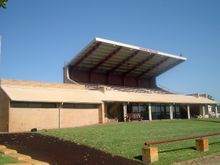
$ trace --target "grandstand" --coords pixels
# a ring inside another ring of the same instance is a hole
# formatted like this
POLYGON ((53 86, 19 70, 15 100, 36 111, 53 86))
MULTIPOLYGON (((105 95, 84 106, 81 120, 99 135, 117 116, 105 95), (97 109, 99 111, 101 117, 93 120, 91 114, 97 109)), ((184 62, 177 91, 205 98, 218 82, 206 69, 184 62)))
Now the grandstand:
POLYGON ((186 60, 186 58, 148 49, 126 44, 121 43, 99 38, 96 38, 89 44, 64 67, 64 82, 81 83, 90 83, 111 85, 126 86, 133 87, 156 88, 156 77, 186 60))
MULTIPOLYGON (((143 119, 149 120, 156 119, 160 119, 187 118, 199 116, 201 113, 204 116, 208 113, 207 108, 209 104, 213 105, 214 102, 208 99, 202 102, 198 100, 202 97, 192 97, 181 95, 181 100, 178 95, 158 87, 156 82, 156 78, 163 73, 185 61, 185 57, 170 54, 136 46, 99 38, 96 38, 91 42, 64 67, 64 83, 84 84, 87 89, 93 90, 97 90, 102 87, 107 95, 108 91, 116 92, 119 96, 114 98, 109 103, 108 99, 104 104, 106 118, 103 122, 109 121, 109 113, 113 121, 124 121, 128 113, 140 113, 144 115, 143 119), (125 92, 129 96, 136 95, 138 97, 128 101, 123 95, 120 96, 121 92, 125 92), (138 101, 139 93, 146 94, 146 99, 138 101), (156 95, 159 98, 152 101, 151 98, 156 95), (170 96, 174 97, 169 101, 167 101, 170 96)), ((215 112, 217 108, 213 106, 215 112)))
POLYGON ((28 81, 0 79, 0 132, 9 132, 28 131, 34 128, 41 129, 61 128, 81 126, 101 123, 116 122, 122 122, 134 120, 142 120, 147 121, 163 119, 189 119, 193 117, 209 117, 218 116, 217 102, 204 95, 195 94, 191 95, 180 95, 163 89, 157 85, 156 78, 163 73, 185 61, 186 58, 162 52, 122 43, 99 38, 95 38, 71 60, 63 67, 64 75, 64 83, 47 83, 28 81))

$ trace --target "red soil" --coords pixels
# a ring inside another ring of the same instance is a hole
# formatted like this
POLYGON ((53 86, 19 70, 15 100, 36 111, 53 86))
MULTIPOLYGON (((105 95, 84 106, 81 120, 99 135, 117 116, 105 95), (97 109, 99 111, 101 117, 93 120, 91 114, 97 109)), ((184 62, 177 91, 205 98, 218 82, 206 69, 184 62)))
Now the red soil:
POLYGON ((105 153, 101 151, 82 145, 66 141, 59 140, 58 138, 48 137, 33 133, 21 133, 17 134, 0 134, 0 144, 5 145, 9 148, 15 149, 20 153, 26 154, 31 156, 32 158, 48 162, 52 165, 95 165, 99 164, 110 165, 139 165, 142 163, 135 161, 126 159, 119 156, 113 156, 110 154, 105 153))

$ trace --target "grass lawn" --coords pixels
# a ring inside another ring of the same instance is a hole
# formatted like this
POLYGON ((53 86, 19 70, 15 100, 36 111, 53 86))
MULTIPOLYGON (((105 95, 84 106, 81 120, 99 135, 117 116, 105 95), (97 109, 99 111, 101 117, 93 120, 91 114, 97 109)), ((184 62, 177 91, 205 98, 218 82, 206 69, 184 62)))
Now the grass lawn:
MULTIPOLYGON (((50 130, 47 132, 40 132, 41 134, 46 135, 52 136, 82 144, 99 149, 106 152, 110 153, 114 155, 119 155, 128 158, 137 160, 141 160, 141 150, 144 146, 144 142, 148 141, 180 137, 196 135, 208 133, 220 132, 220 120, 178 120, 168 121, 164 121, 154 122, 142 122, 124 123, 112 124, 100 125, 84 127, 76 128, 60 129, 50 130)), ((200 156, 207 155, 211 153, 220 152, 220 140, 219 136, 214 136, 212 137, 208 137, 210 146, 208 152, 199 152, 194 149, 195 145, 195 140, 191 140, 169 143, 166 144, 154 145, 159 147, 159 162, 153 164, 168 164, 194 158, 200 156)))
POLYGON ((18 161, 14 159, 3 154, 0 154, 0 165, 3 165, 7 163, 17 163, 18 161))

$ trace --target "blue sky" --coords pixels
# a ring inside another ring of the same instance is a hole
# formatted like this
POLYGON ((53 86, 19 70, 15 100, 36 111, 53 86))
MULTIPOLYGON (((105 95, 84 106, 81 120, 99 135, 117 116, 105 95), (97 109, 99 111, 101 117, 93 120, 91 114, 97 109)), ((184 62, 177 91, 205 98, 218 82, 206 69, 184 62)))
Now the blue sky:
POLYGON ((67 62, 89 42, 96 36, 108 39, 158 50, 174 54, 183 54, 187 61, 172 69, 157 78, 158 82, 160 86, 175 92, 188 94, 193 92, 208 93, 220 102, 220 75, 219 77, 220 66, 220 0, 214 0, 210 1, 206 0, 141 0, 136 1, 114 0, 109 1, 97 0, 90 1, 82 0, 67 0, 63 1, 53 0, 46 0, 31 1, 25 0, 9 0, 6 10, 0 9, 0 34, 2 37, 2 48, 0 68, 0 77, 4 78, 28 80, 55 82, 62 82, 63 78, 62 66, 67 62))

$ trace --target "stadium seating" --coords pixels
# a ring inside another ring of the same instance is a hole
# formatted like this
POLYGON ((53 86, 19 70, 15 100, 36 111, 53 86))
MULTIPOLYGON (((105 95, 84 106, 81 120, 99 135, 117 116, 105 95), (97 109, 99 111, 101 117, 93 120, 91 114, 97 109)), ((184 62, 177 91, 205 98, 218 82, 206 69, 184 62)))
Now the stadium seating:
POLYGON ((89 84, 88 83, 84 84, 85 86, 85 88, 92 90, 97 90, 101 88, 99 87, 106 87, 106 89, 111 91, 111 90, 115 91, 128 92, 143 93, 156 94, 154 93, 159 94, 170 94, 172 93, 168 91, 158 87, 152 88, 147 88, 131 87, 123 86, 109 85, 105 85, 93 84, 89 84))

